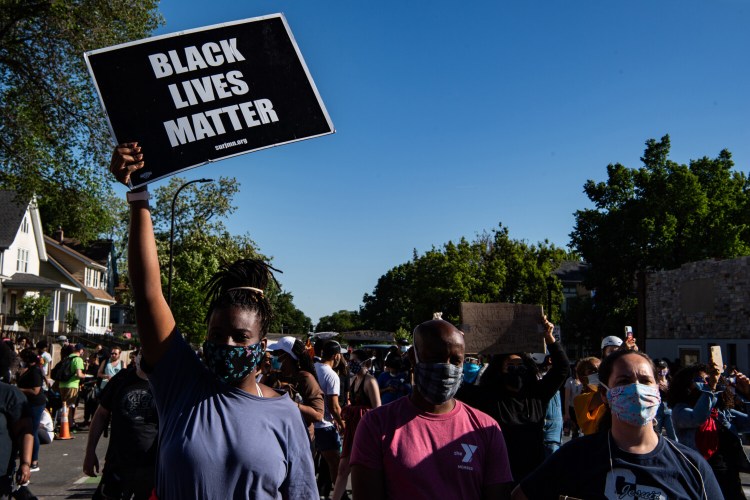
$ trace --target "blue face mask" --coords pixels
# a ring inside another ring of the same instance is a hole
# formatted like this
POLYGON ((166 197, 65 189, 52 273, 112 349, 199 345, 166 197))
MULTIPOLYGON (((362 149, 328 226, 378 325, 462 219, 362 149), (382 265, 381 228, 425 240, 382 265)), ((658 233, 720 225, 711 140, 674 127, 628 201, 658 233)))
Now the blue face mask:
POLYGON ((255 371, 263 356, 263 346, 261 342, 248 346, 232 346, 224 344, 218 344, 211 341, 206 341, 203 346, 203 350, 207 366, 209 370, 222 380, 230 385, 234 385, 255 371))
POLYGON ((271 359, 271 363, 272 369, 276 370, 280 370, 281 368, 281 362, 279 358, 279 357, 274 355, 271 359))

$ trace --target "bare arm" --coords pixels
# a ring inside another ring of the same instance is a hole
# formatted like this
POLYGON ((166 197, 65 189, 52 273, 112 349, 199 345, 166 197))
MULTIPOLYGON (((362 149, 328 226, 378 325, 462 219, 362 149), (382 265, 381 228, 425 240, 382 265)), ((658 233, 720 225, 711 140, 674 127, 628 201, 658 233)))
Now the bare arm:
POLYGON ((332 416, 339 428, 340 432, 343 432, 345 425, 343 420, 341 416, 341 408, 339 404, 339 395, 327 395, 328 401, 332 416))
POLYGON ((374 377, 368 376, 366 379, 365 391, 368 397, 374 408, 381 406, 380 390, 379 392, 378 385, 374 377))
POLYGON ((30 466, 32 459, 32 455, 34 439, 32 432, 32 424, 31 417, 24 417, 16 421, 12 424, 11 429, 16 441, 16 445, 19 450, 20 465, 17 474, 17 483, 22 484, 30 481, 30 466))
POLYGON ((99 405, 91 422, 89 431, 86 450, 83 465, 83 472, 89 476, 95 477, 100 468, 98 458, 96 454, 96 448, 100 438, 106 428, 110 416, 110 412, 99 405))
POLYGON ((352 465, 351 470, 352 488, 353 500, 385 500, 384 474, 382 470, 373 469, 359 465, 352 465))
MULTIPOLYGON (((156 245, 148 200, 130 202, 130 226, 128 248, 128 267, 131 289, 135 299, 135 309, 139 335, 143 348, 143 356, 149 366, 153 366, 161 359, 168 347, 168 341, 176 326, 172 313, 162 293, 160 271, 156 245)), ((129 183, 130 173, 144 167, 143 155, 137 143, 120 144, 113 153, 110 169, 117 179, 125 184, 129 183)))
POLYGON ((105 378, 104 374, 104 370, 106 366, 106 361, 102 361, 99 366, 98 370, 97 371, 97 377, 100 378, 105 378))

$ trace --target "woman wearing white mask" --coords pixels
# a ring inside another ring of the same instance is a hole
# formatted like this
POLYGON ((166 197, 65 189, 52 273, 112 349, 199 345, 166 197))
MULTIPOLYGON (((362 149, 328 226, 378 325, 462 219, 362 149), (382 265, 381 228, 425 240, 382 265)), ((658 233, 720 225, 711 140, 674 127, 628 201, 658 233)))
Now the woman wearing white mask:
POLYGON ((592 499, 605 498, 668 498, 717 499, 723 498, 713 473, 707 463, 698 453, 659 435, 653 430, 653 420, 660 401, 655 366, 649 357, 641 352, 618 351, 603 360, 599 368, 600 391, 610 412, 611 429, 605 430, 609 418, 605 417, 599 432, 567 443, 521 483, 513 492, 513 499, 556 499, 564 497, 592 499))
POLYGON ((603 402, 603 397, 599 392, 599 381, 598 370, 601 362, 599 358, 593 357, 580 359, 576 367, 576 372, 582 384, 582 393, 574 398, 573 403, 577 422, 583 434, 588 435, 597 432, 599 424, 606 411, 603 402))

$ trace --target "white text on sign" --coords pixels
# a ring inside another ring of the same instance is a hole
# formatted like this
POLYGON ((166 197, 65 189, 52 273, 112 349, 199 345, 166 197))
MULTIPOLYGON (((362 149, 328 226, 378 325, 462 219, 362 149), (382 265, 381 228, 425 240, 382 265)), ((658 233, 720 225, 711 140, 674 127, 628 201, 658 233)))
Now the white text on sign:
MULTIPOLYGON (((163 123, 172 147, 227 133, 228 128, 235 132, 243 129, 280 121, 270 99, 256 99, 238 104, 234 104, 165 121, 163 123)), ((245 57, 238 50, 236 37, 231 39, 205 43, 200 48, 192 46, 184 47, 182 56, 175 50, 148 55, 156 79, 238 62, 245 61, 245 57)), ((234 70, 226 72, 192 79, 167 85, 176 109, 181 109, 200 104, 247 94, 250 89, 241 71, 234 70)))

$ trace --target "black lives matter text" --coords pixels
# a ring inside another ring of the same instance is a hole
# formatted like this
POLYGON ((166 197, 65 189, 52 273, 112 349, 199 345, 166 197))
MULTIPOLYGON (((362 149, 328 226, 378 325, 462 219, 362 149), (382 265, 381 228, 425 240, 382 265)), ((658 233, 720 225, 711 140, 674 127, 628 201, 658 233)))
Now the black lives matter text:
MULTIPOLYGON (((224 134, 230 131, 236 131, 277 122, 279 119, 271 101, 265 98, 247 100, 238 104, 218 106, 214 109, 186 115, 163 122, 172 147, 176 147, 181 145, 224 134)), ((238 50, 236 38, 215 42, 208 42, 199 47, 194 46, 184 47, 182 51, 175 50, 149 55, 151 66, 157 79, 245 61, 245 57, 238 50)), ((235 69, 230 71, 194 78, 188 78, 178 83, 169 84, 168 88, 176 109, 182 109, 197 105, 216 101, 218 105, 222 99, 248 95, 250 90, 241 71, 235 69)))

